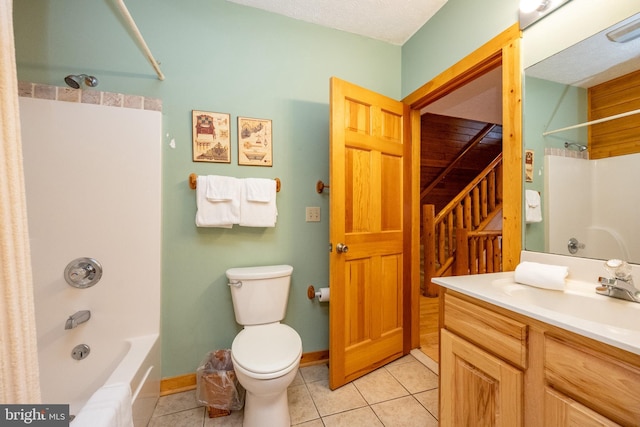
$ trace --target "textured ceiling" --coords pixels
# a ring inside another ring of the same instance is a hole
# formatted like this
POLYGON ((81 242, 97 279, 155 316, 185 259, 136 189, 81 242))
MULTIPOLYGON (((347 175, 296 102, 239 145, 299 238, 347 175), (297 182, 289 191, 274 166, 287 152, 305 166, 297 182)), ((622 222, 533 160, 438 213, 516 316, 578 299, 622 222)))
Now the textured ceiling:
POLYGON ((226 0, 235 3, 261 9, 311 23, 356 34, 397 45, 402 45, 426 23, 448 0, 226 0))
POLYGON ((623 43, 614 43, 607 38, 607 33, 626 24, 633 22, 640 22, 640 14, 637 14, 613 26, 542 61, 527 68, 526 75, 565 84, 587 88, 640 69, 640 38, 623 43))

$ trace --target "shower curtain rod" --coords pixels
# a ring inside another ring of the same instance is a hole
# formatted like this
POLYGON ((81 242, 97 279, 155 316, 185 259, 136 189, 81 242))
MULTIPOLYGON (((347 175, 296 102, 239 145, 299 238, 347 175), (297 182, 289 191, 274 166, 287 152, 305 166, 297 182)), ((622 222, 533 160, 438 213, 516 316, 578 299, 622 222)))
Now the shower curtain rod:
POLYGON ((544 136, 563 131, 600 123, 616 119, 621 118, 640 113, 640 109, 630 111, 610 116, 595 120, 575 125, 550 131, 544 132, 541 134, 544 136))
POLYGON ((119 8, 122 15, 125 19, 136 37, 144 52, 147 58, 153 67, 157 74, 159 80, 164 80, 165 76, 160 69, 159 65, 153 56, 143 37, 124 2, 124 0, 117 0, 116 2, 119 8))

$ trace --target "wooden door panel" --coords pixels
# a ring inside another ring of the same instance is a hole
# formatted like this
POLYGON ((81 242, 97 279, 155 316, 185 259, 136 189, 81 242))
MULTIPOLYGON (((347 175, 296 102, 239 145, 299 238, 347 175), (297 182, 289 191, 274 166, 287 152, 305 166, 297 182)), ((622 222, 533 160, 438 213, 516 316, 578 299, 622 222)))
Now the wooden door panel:
POLYGON ((403 164, 402 158, 396 156, 382 155, 381 198, 383 201, 381 208, 381 231, 402 230, 403 212, 402 193, 397 190, 397 183, 402 182, 403 172, 402 168, 403 164))
POLYGON ((353 149, 347 147, 345 151, 346 157, 345 161, 346 169, 345 185, 347 197, 345 203, 347 209, 346 213, 346 219, 345 232, 349 233, 373 231, 376 223, 376 210, 373 192, 375 191, 371 183, 368 179, 373 176, 374 168, 372 156, 371 152, 359 149, 353 149))
POLYGON ((402 283, 402 270, 403 260, 401 254, 394 254, 381 257, 380 288, 380 295, 381 301, 385 301, 385 304, 379 304, 382 309, 380 315, 380 326, 381 330, 380 335, 387 333, 396 331, 403 326, 402 312, 402 290, 397 288, 397 283, 402 283))

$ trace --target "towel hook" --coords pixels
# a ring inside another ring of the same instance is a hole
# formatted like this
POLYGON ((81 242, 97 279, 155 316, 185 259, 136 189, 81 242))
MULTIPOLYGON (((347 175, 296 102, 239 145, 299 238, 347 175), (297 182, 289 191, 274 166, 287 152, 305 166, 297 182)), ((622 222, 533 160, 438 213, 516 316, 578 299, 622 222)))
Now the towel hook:
POLYGON ((321 194, 325 188, 329 189, 330 187, 329 185, 325 185, 322 180, 318 180, 316 184, 316 189, 317 193, 321 194))

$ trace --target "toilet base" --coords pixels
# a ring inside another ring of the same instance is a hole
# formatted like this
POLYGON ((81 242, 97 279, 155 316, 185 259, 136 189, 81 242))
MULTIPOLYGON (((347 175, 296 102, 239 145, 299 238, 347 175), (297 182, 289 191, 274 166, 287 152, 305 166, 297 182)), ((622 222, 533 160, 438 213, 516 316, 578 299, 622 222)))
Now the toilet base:
POLYGON ((243 427, 263 427, 267 425, 270 427, 290 427, 290 416, 289 412, 287 391, 285 388, 284 392, 277 393, 269 395, 262 395, 258 396, 247 391, 245 398, 244 418, 243 427))

